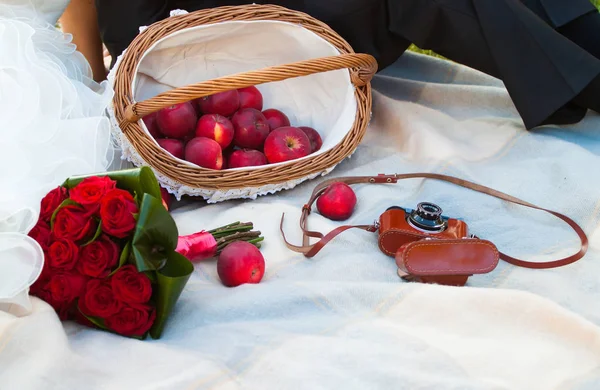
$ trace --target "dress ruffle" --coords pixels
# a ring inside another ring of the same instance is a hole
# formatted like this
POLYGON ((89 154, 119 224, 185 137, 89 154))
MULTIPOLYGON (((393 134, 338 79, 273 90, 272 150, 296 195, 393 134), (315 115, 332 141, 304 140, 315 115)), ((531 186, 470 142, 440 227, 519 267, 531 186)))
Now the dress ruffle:
POLYGON ((27 236, 37 221, 41 199, 48 191, 62 183, 68 176, 105 171, 112 162, 114 149, 111 143, 109 122, 104 114, 113 93, 108 83, 94 83, 89 65, 84 57, 71 42, 71 37, 57 30, 53 25, 69 1, 38 1, 39 5, 13 0, 0 4, 0 156, 0 176, 2 180, 0 195, 0 311, 16 304, 27 310, 29 303, 27 296, 28 288, 38 276, 43 264, 43 253, 38 244, 27 236))

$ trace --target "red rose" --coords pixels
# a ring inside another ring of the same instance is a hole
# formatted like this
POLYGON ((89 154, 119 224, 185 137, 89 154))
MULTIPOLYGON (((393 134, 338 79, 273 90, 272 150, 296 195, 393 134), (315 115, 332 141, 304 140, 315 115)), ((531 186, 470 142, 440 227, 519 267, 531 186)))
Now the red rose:
POLYGON ((79 257, 79 248, 73 241, 66 239, 58 239, 51 244, 48 250, 48 260, 49 266, 55 269, 68 271, 73 269, 79 257))
POLYGON ((32 228, 28 234, 29 236, 39 243, 44 252, 46 252, 51 242, 51 231, 49 225, 45 222, 41 220, 38 220, 37 224, 32 228))
POLYGON ((135 227, 136 221, 134 216, 138 211, 137 205, 131 194, 127 191, 119 189, 114 189, 107 192, 102 201, 100 211, 100 215, 102 223, 102 227, 105 232, 115 237, 123 238, 129 235, 135 227))
POLYGON ((102 318, 106 318, 115 314, 121 310, 122 306, 121 302, 115 298, 114 294, 109 281, 105 280, 93 279, 88 282, 83 296, 79 303, 79 307, 84 314, 90 316, 102 318))
POLYGON ((113 268, 117 265, 119 256, 119 246, 106 235, 101 235, 98 239, 87 245, 82 247, 81 250, 77 267, 78 271, 85 275, 93 277, 104 278, 108 276, 113 268))
POLYGON ((67 199, 68 195, 66 189, 62 187, 57 187, 48 193, 41 201, 40 219, 48 222, 54 212, 63 201, 67 199))
POLYGON ((40 291, 39 296, 52 306, 56 311, 61 319, 62 320, 68 319, 69 314, 71 311, 74 300, 80 297, 84 290, 86 282, 86 278, 84 276, 74 273, 57 273, 52 275, 47 283, 40 291))
POLYGON ((108 177, 90 177, 83 179, 80 183, 70 190, 70 198, 74 201, 80 204, 87 210, 96 212, 100 206, 100 202, 106 193, 116 187, 116 182, 108 177))
POLYGON ((106 319, 105 324, 108 328, 119 334, 126 336, 142 336, 151 328, 156 317, 156 311, 152 306, 144 304, 124 304, 120 311, 114 315, 106 319))
POLYGON ((145 303, 150 300, 152 293, 152 287, 150 279, 143 273, 137 271, 134 265, 125 265, 118 270, 112 277, 112 288, 117 298, 124 302, 131 303, 145 303))
POLYGON ((91 216, 87 214, 86 210, 79 206, 75 205, 66 205, 57 212, 54 222, 53 231, 56 238, 63 238, 78 241, 92 237, 97 228, 97 223, 91 216))

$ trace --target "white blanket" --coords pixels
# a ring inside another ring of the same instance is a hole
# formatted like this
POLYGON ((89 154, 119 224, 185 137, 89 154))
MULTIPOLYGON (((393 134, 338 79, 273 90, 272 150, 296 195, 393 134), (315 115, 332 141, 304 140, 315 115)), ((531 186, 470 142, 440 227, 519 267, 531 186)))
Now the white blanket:
MULTIPOLYGON (((301 207, 319 179, 294 189, 251 201, 235 201, 206 206, 184 205, 173 212, 182 235, 240 220, 253 221, 267 239, 262 250, 268 264, 262 284, 227 288, 219 283, 214 260, 199 263, 161 339, 136 341, 60 322, 49 306, 36 298, 32 316, 17 318, 0 312, 0 390, 50 389, 600 389, 600 130, 600 116, 593 113, 576 126, 525 131, 502 84, 471 69, 408 53, 394 67, 375 77, 373 119, 368 135, 353 157, 339 166, 330 176, 423 171, 441 172, 472 180, 566 214, 578 221, 591 236, 589 255, 573 265, 553 270, 520 269, 502 262, 493 273, 470 278, 469 287, 456 288, 406 283, 397 278, 394 261, 378 251, 375 235, 360 231, 343 233, 312 260, 286 250, 278 230, 281 213, 286 213, 285 231, 293 242, 299 243, 298 219, 301 207)), ((477 234, 496 243, 503 252, 540 262, 575 252, 578 239, 560 220, 444 183, 412 179, 395 185, 356 185, 359 202, 350 223, 370 223, 390 205, 412 207, 423 199, 439 204, 447 215, 463 217, 477 234)), ((311 228, 326 232, 339 225, 313 212, 309 220, 311 228)))

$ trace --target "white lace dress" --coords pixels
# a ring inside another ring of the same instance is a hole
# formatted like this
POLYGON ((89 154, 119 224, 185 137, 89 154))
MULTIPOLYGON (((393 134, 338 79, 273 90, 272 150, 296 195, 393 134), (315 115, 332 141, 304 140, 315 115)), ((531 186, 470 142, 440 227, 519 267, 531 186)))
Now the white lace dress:
POLYGON ((112 91, 107 83, 97 84, 92 80, 90 66, 70 41, 71 37, 62 33, 54 27, 67 4, 68 0, 3 0, 0 5, 0 309, 19 315, 27 313, 30 308, 28 289, 39 275, 43 262, 43 252, 39 245, 27 235, 37 221, 41 197, 72 175, 104 171, 111 165, 113 150, 110 139, 109 121, 103 114, 112 97, 112 91))

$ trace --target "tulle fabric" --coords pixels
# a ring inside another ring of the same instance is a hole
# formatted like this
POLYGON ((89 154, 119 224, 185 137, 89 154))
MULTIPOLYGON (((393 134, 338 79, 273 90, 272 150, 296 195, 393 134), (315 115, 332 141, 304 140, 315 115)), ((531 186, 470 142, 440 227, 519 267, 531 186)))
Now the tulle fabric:
POLYGON ((29 309, 28 288, 38 277, 44 261, 43 253, 38 244, 26 235, 37 222, 41 199, 47 192, 61 183, 69 176, 104 171, 111 165, 114 151, 110 138, 109 121, 103 114, 112 97, 112 90, 106 82, 98 84, 93 81, 90 68, 83 56, 70 41, 71 37, 57 30, 54 25, 69 1, 38 1, 34 3, 16 0, 5 0, 0 5, 0 245, 0 310, 25 312, 29 309))

